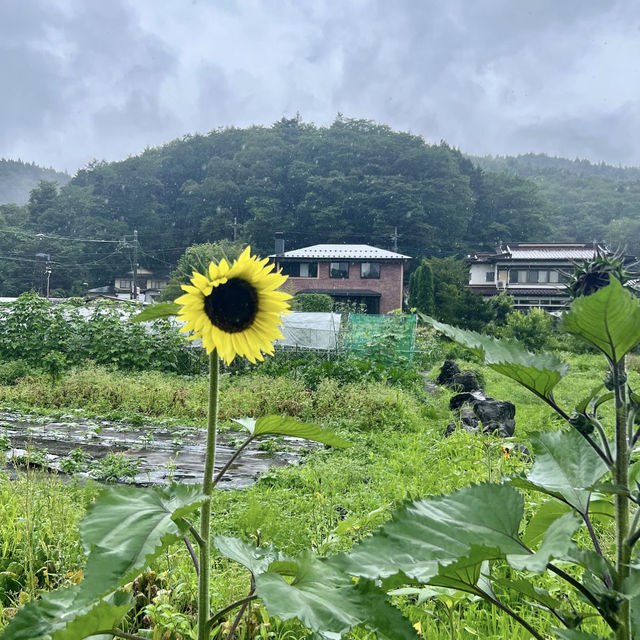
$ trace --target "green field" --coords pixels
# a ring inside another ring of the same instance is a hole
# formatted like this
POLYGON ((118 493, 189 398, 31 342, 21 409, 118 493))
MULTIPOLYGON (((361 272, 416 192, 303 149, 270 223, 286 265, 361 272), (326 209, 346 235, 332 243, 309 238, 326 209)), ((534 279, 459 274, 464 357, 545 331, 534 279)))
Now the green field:
MULTIPOLYGON (((328 425, 355 445, 349 449, 316 449, 298 466, 269 471, 251 488, 240 491, 219 491, 214 499, 212 524, 215 533, 236 535, 295 554, 309 548, 325 556, 345 550, 377 528, 402 502, 431 494, 444 494, 476 482, 497 481, 526 467, 528 460, 504 450, 500 438, 457 432, 445 440, 442 432, 453 417, 447 406, 451 392, 443 388, 427 392, 417 383, 400 386, 365 381, 343 384, 327 377, 311 388, 295 376, 268 376, 258 373, 223 377, 221 415, 223 428, 231 418, 281 413, 328 425)), ((65 480, 32 468, 13 480, 0 473, 1 624, 5 624, 18 607, 44 591, 81 580, 84 559, 76 525, 103 486, 65 480)), ((207 381, 157 373, 129 375, 96 368, 67 371, 57 382, 44 375, 28 377, 0 389, 0 402, 5 408, 58 416, 72 409, 81 414, 148 422, 150 430, 175 418, 195 424, 203 423, 207 381)), ((192 637, 196 588, 188 553, 180 546, 161 556, 148 573, 132 585, 137 594, 137 607, 123 628, 146 637, 167 640, 192 637)), ((529 638, 529 634, 504 614, 461 593, 432 591, 422 603, 414 596, 398 596, 395 601, 426 638, 529 638)), ((528 446, 530 433, 561 427, 548 407, 516 384, 477 364, 465 363, 483 373, 486 392, 492 397, 513 401, 517 408, 515 441, 528 446)), ((570 356, 571 373, 558 387, 557 400, 569 410, 604 374, 603 362, 593 355, 570 356)), ((298 623, 273 620, 257 602, 246 611, 234 637, 311 638, 298 623)), ((250 578, 242 568, 221 558, 214 559, 212 593, 214 610, 247 594, 250 578)), ((542 630, 554 623, 525 605, 519 597, 509 605, 542 630)), ((549 592, 563 597, 565 586, 546 576, 539 581, 549 592)), ((611 542, 606 518, 595 523, 604 543, 611 542)), ((530 516, 541 499, 532 495, 525 506, 530 516)), ((637 382, 637 362, 630 361, 631 382, 637 382)), ((434 379, 438 367, 434 358, 429 376, 434 379)), ((572 595, 566 595, 578 609, 583 605, 572 595)), ((352 638, 374 637, 355 630, 352 638)), ((226 637, 224 624, 217 637, 226 637)))

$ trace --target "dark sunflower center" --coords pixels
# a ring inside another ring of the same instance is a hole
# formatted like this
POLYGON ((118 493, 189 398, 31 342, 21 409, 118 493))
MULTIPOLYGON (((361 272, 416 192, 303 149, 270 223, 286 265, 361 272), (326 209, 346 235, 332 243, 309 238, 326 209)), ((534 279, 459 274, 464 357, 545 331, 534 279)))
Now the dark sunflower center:
POLYGON ((251 325, 258 312, 258 296, 256 290, 245 280, 238 278, 232 278, 225 283, 215 287, 209 295, 204 298, 204 311, 213 324, 223 331, 229 333, 241 332, 251 325))

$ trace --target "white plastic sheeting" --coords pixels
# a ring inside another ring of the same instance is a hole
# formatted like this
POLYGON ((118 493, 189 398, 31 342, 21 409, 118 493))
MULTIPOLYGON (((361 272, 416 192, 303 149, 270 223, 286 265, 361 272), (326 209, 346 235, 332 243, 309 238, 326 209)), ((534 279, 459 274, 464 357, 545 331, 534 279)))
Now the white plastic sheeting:
POLYGON ((341 321, 341 314, 335 313, 313 312, 294 312, 284 317, 281 327, 285 339, 275 342, 279 346, 283 346, 327 350, 337 349, 341 321))

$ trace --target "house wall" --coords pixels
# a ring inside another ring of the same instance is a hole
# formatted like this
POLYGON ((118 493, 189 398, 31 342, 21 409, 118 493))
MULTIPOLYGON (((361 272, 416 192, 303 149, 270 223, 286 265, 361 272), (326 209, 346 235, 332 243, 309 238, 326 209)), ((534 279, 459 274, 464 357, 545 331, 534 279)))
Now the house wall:
POLYGON ((489 285, 494 283, 494 280, 486 281, 486 273, 490 272, 495 275, 495 264, 485 264, 474 264, 470 266, 469 283, 471 285, 489 285))
MULTIPOLYGON (((360 278, 360 262, 374 262, 370 260, 366 261, 350 261, 349 279, 329 278, 329 262, 318 262, 318 277, 312 278, 289 277, 285 285, 285 289, 293 293, 303 290, 335 290, 339 291, 365 289, 380 293, 380 313, 384 314, 395 309, 402 307, 403 275, 403 263, 389 263, 381 262, 380 279, 360 278)), ((343 263, 347 260, 335 260, 343 263)))

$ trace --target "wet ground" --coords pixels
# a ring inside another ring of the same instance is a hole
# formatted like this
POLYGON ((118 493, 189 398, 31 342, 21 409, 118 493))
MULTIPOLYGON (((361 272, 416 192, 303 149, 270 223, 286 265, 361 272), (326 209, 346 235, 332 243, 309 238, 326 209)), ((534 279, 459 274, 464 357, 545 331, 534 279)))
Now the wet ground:
MULTIPOLYGON (((100 477, 100 462, 111 453, 135 468, 130 476, 122 475, 120 481, 141 485, 160 485, 169 483, 171 479, 188 484, 200 483, 204 466, 205 431, 201 429, 173 424, 169 426, 141 426, 103 420, 80 418, 70 415, 56 421, 36 416, 0 412, 0 444, 4 443, 8 470, 14 470, 13 461, 29 459, 29 463, 60 473, 73 450, 82 450, 80 457, 87 456, 85 470, 74 472, 75 477, 100 477)), ((312 445, 308 442, 294 438, 281 437, 269 440, 254 441, 233 464, 219 483, 219 488, 242 488, 251 484, 270 467, 297 464, 312 445)), ((246 431, 222 431, 218 436, 216 472, 222 468, 246 437, 246 431)))

